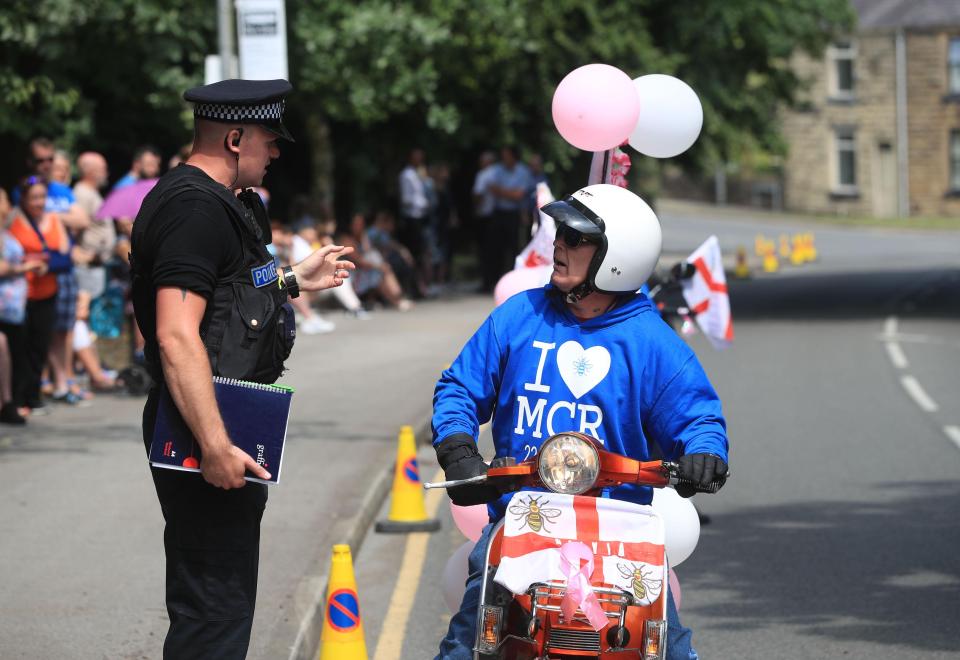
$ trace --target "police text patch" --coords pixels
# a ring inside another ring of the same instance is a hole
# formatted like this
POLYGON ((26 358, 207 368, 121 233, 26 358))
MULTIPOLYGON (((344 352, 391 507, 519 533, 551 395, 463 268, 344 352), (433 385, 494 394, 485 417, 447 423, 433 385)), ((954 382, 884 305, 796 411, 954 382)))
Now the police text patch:
POLYGON ((278 277, 275 263, 272 261, 261 266, 251 269, 251 274, 254 286, 258 288, 271 284, 277 281, 278 277))

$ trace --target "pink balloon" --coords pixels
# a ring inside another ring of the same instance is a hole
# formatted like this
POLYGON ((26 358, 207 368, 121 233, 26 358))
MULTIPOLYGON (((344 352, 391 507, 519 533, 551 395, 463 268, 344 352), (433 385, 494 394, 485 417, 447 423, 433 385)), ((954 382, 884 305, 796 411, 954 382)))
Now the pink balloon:
POLYGON ((629 137, 636 125, 640 114, 640 99, 633 82, 627 74, 613 66, 602 64, 589 64, 573 70, 560 82, 554 94, 552 105, 552 113, 555 126, 563 138, 572 145, 585 151, 604 151, 619 146, 629 137))
POLYGON ((457 505, 450 501, 450 505, 451 513, 458 529, 472 542, 477 542, 484 527, 489 521, 487 506, 482 504, 464 507, 457 505))
POLYGON ((669 591, 672 595, 678 614, 681 606, 681 592, 679 580, 673 568, 669 568, 669 591))
POLYGON ((508 272, 500 279, 495 288, 494 293, 495 304, 498 306, 514 295, 522 291, 537 288, 541 288, 549 282, 553 269, 552 265, 516 269, 508 272))

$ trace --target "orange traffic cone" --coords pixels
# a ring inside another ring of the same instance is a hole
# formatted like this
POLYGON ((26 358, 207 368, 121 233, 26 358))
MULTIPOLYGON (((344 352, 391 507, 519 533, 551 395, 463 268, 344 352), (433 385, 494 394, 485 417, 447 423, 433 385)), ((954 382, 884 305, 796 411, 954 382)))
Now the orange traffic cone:
POLYGON ((325 602, 326 607, 321 637, 319 660, 367 660, 367 654, 350 549, 349 545, 334 545, 330 573, 325 602))
POLYGON ((377 532, 386 533, 431 532, 440 529, 440 520, 427 518, 422 488, 416 458, 416 446, 412 426, 403 426, 399 434, 396 464, 390 512, 387 520, 377 522, 375 528, 377 532))

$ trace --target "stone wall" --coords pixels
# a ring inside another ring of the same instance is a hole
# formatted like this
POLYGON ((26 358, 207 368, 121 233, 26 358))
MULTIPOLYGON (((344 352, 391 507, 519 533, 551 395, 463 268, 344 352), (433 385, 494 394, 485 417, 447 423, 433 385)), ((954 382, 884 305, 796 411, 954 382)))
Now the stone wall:
POLYGON ((783 113, 783 130, 790 149, 785 165, 785 206, 792 210, 855 215, 894 215, 896 211, 896 167, 895 51, 893 35, 861 35, 856 39, 855 94, 852 100, 830 99, 828 71, 831 63, 827 55, 815 60, 802 55, 794 59, 795 69, 801 77, 810 81, 810 87, 801 97, 806 106, 804 110, 783 113), (835 184, 838 178, 835 139, 835 129, 841 126, 853 128, 855 133, 857 191, 840 193, 835 184))
MULTIPOLYGON (((791 210, 886 217, 898 213, 895 34, 858 34, 855 67, 855 98, 847 102, 829 98, 829 58, 795 57, 793 66, 800 76, 812 82, 803 96, 807 109, 782 114, 782 125, 789 148, 784 175, 786 207, 791 210), (838 125, 855 128, 856 144, 857 191, 855 195, 836 194, 837 169, 834 130, 838 125)), ((950 36, 960 36, 959 28, 906 32, 908 129, 908 182, 910 215, 941 216, 960 216, 960 194, 949 190, 949 131, 960 128, 960 96, 947 95, 947 52, 950 36)))
MULTIPOLYGON (((949 137, 951 129, 960 129, 960 98, 947 96, 947 49, 951 32, 943 31, 936 33, 908 33, 907 38, 907 64, 909 167, 910 209, 912 215, 937 216, 960 215, 960 197, 949 193, 949 137)), ((953 35, 960 36, 960 29, 953 35)))

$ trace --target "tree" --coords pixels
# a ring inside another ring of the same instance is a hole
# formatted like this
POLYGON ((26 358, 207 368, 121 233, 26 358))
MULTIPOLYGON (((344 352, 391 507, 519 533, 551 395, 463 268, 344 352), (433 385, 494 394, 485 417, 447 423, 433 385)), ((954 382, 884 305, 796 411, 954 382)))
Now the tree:
MULTIPOLYGON (((21 146, 35 135, 50 135, 69 148, 95 148, 127 159, 139 143, 152 142, 171 152, 190 137, 190 112, 180 98, 182 91, 202 78, 204 56, 215 42, 215 7, 213 3, 180 0, 7 0, 0 12, 0 94, 4 108, 0 115, 0 136, 21 146)), ((22 158, 4 163, 3 180, 22 174, 22 158)))
MULTIPOLYGON (((553 90, 567 72, 589 62, 607 62, 634 76, 656 72, 675 74, 697 90, 705 110, 704 132, 694 148, 677 161, 690 169, 706 170, 753 150, 776 153, 782 149, 776 115, 802 85, 788 64, 798 49, 816 54, 836 35, 850 29, 854 18, 848 0, 637 0, 611 3, 594 0, 483 0, 299 0, 287 3, 291 78, 296 90, 287 107, 303 138, 281 161, 292 182, 305 169, 303 180, 319 198, 331 201, 335 187, 347 202, 340 208, 384 203, 404 153, 415 144, 428 145, 432 156, 469 165, 480 148, 509 143, 540 152, 553 167, 552 178, 558 191, 583 183, 587 156, 562 141, 549 114, 553 90)), ((0 11, 0 136, 19 145, 38 132, 63 138, 68 147, 93 146, 119 157, 145 141, 159 143, 168 153, 189 139, 190 110, 180 98, 183 89, 202 81, 203 58, 215 45, 215 2, 209 0, 6 0, 0 11)), ((9 182, 16 158, 0 166, 4 182, 9 182)), ((657 165, 644 158, 637 169, 655 175, 657 165)))
MULTIPOLYGON (((547 5, 529 0, 425 0, 397 3, 380 0, 308 0, 293 7, 295 82, 304 94, 314 138, 332 133, 352 136, 335 150, 344 158, 353 159, 358 151, 367 156, 366 171, 372 162, 396 167, 401 153, 418 142, 442 143, 447 154, 461 159, 485 145, 514 143, 543 152, 562 178, 582 155, 563 141, 553 127, 549 109, 554 88, 566 73, 581 65, 597 61, 612 63, 634 76, 655 72, 674 74, 691 84, 701 97, 705 112, 705 133, 682 161, 688 168, 705 169, 753 148, 780 150, 776 109, 789 102, 801 83, 789 68, 790 57, 798 48, 816 54, 838 33, 850 28, 853 16, 847 0, 647 0, 615 3, 558 0, 547 5)), ((329 196, 334 144, 321 140, 314 144, 314 157, 328 165, 316 171, 317 187, 329 196)), ((382 181, 386 171, 366 175, 362 165, 351 168, 351 180, 382 181)))

